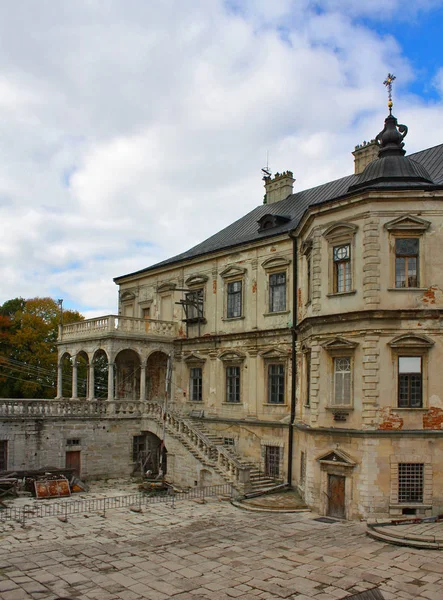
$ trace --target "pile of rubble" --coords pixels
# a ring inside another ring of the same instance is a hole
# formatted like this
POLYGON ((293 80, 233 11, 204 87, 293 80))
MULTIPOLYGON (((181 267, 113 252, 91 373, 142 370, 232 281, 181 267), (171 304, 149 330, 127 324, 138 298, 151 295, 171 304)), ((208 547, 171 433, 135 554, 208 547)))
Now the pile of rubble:
POLYGON ((85 483, 80 480, 71 469, 61 469, 49 467, 37 470, 6 472, 0 472, 0 507, 6 507, 2 499, 8 496, 33 496, 37 498, 48 498, 67 497, 74 493, 83 492, 87 491, 87 487, 85 483))

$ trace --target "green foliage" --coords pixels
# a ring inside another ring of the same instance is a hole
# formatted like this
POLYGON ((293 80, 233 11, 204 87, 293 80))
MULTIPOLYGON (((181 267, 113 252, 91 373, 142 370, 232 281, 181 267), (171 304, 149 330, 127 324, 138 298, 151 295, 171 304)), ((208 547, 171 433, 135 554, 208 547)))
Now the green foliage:
MULTIPOLYGON (((0 397, 19 398, 53 398, 56 394, 57 362, 57 349, 56 345, 60 315, 60 311, 56 302, 50 298, 36 298, 25 300, 20 297, 6 301, 0 308, 0 397)), ((66 310, 63 314, 63 323, 70 323, 83 320, 83 316, 76 311, 66 310)))

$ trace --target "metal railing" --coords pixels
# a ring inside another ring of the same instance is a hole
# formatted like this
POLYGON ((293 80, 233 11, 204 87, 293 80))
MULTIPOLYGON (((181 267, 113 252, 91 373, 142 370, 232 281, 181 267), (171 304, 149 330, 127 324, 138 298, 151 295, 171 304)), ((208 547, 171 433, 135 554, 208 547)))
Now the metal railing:
POLYGON ((61 501, 41 500, 34 504, 21 507, 8 507, 0 510, 0 523, 11 521, 19 521, 24 527, 28 520, 47 517, 65 517, 87 513, 98 513, 105 518, 107 511, 114 509, 129 508, 140 508, 157 503, 170 503, 173 507, 175 502, 200 498, 202 499, 221 495, 233 497, 235 490, 231 483, 217 485, 193 488, 185 492, 178 492, 171 488, 163 493, 150 494, 145 492, 138 492, 130 495, 83 499, 79 500, 73 499, 61 501))

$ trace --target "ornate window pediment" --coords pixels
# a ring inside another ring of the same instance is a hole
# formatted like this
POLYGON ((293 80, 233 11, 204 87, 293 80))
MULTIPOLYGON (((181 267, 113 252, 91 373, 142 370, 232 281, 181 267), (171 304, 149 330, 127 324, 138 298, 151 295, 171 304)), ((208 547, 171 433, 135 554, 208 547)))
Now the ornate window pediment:
POLYGON ((322 344, 323 348, 329 352, 335 350, 348 350, 352 351, 358 346, 358 342, 351 341, 341 337, 337 337, 327 341, 322 344))
POLYGON ((235 362, 237 363, 242 362, 245 360, 246 356, 242 353, 238 351, 230 350, 229 350, 222 352, 218 357, 221 361, 226 362, 235 362))
POLYGON ((346 453, 340 450, 336 449, 317 457, 317 461, 324 464, 334 464, 347 467, 354 467, 356 464, 346 453))
POLYGON ((184 362, 189 365, 201 365, 205 362, 206 358, 194 352, 189 353, 184 359, 184 362))
POLYGON ((415 216, 411 215, 405 215, 389 222, 385 224, 385 228, 389 231, 410 231, 423 232, 430 228, 431 223, 430 222, 415 216))
POLYGON ((398 336, 388 343, 391 348, 400 348, 405 349, 409 348, 414 349, 426 349, 430 348, 434 345, 434 341, 422 335, 418 335, 410 333, 398 336))
POLYGON ((235 277, 242 277, 246 273, 246 269, 242 267, 240 267, 236 265, 230 265, 220 272, 220 276, 225 279, 235 277))
POLYGON ((257 222, 259 226, 258 232, 266 231, 266 230, 274 228, 284 224, 290 221, 291 217, 286 216, 282 215, 276 215, 268 213, 259 218, 257 222))
POLYGON ((157 287, 157 292, 161 293, 165 292, 172 291, 176 288, 176 284, 171 282, 164 282, 157 287))
POLYGON ((126 291, 121 294, 120 299, 122 302, 126 302, 130 301, 135 300, 135 295, 134 293, 129 291, 126 291))
POLYGON ((264 359, 268 359, 281 360, 286 359, 288 358, 288 354, 282 350, 277 348, 272 348, 267 350, 260 352, 260 356, 264 359))
POLYGON ((274 256, 265 260, 261 265, 265 270, 269 270, 278 268, 282 268, 284 269, 289 266, 291 261, 286 258, 282 256, 274 256))
POLYGON ((338 222, 331 224, 323 233, 323 235, 328 241, 332 241, 339 238, 348 237, 352 237, 356 232, 359 228, 355 224, 343 222, 338 222))
POLYGON ((185 280, 185 284, 189 287, 200 286, 205 284, 208 280, 209 279, 207 275, 201 274, 194 274, 196 275, 192 275, 185 280))

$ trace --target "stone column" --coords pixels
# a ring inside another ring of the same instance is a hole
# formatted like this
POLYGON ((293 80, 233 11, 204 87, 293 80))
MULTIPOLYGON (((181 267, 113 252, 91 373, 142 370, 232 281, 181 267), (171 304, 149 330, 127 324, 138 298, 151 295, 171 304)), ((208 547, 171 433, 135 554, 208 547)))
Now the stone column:
POLYGON ((114 400, 114 363, 109 362, 108 365, 108 400, 114 400))
POLYGON ((146 400, 146 365, 142 363, 140 370, 140 401, 143 402, 146 400))
POLYGON ((89 365, 88 389, 88 399, 93 401, 94 397, 94 387, 95 383, 94 376, 94 364, 91 362, 89 365))
POLYGON ((74 359, 72 363, 72 399, 74 400, 78 399, 78 394, 77 373, 77 361, 74 357, 74 359))
POLYGON ((62 398, 63 380, 63 376, 62 363, 58 363, 57 378, 57 399, 61 399, 62 398))

